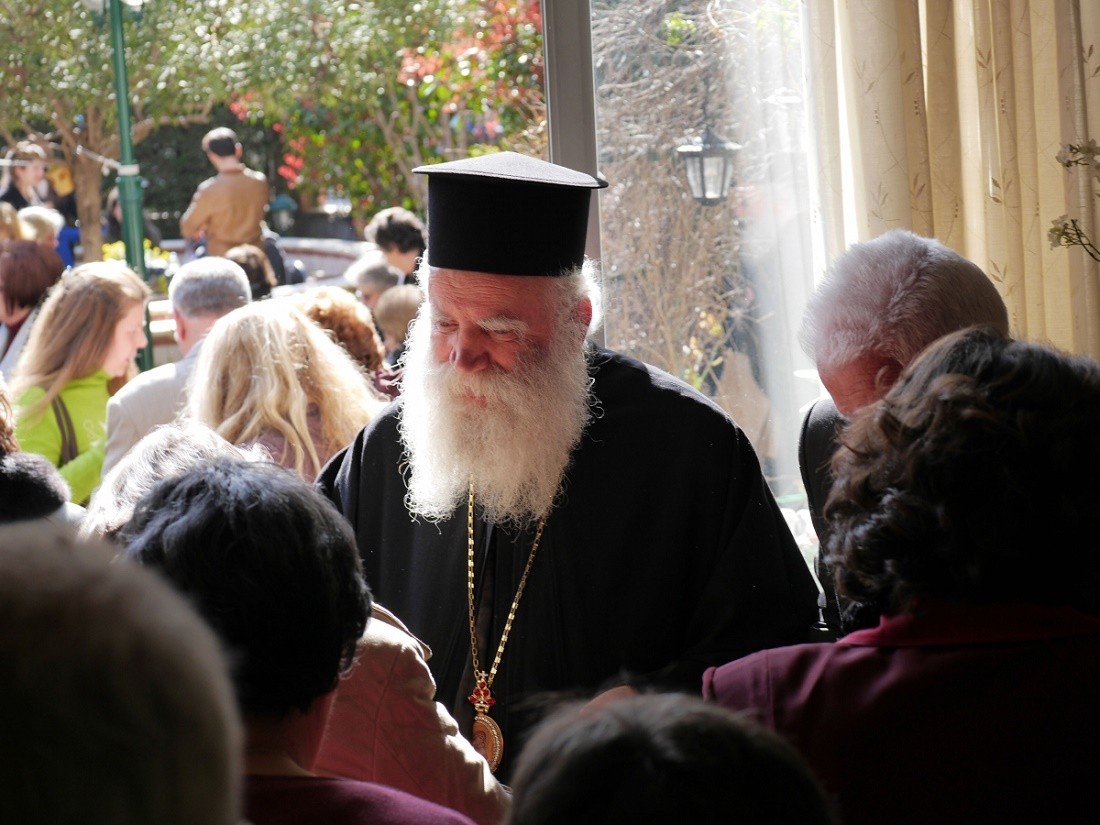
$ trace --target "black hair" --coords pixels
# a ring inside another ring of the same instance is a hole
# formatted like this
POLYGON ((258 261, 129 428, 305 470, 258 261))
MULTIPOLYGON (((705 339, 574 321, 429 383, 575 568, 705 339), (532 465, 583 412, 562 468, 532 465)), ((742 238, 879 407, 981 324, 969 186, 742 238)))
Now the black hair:
POLYGON ((159 484, 137 505, 132 519, 119 535, 127 557, 158 570, 189 598, 221 638, 234 660, 233 677, 243 713, 282 716, 295 709, 304 712, 319 697, 335 689, 339 675, 351 667, 357 642, 365 629, 371 605, 353 532, 334 506, 298 476, 271 463, 217 459, 159 484))
POLYGON ((366 240, 373 242, 384 251, 396 250, 403 253, 416 249, 422 256, 426 248, 425 228, 423 222, 411 212, 401 207, 390 207, 380 211, 374 215, 365 230, 366 240))
POLYGON ((219 127, 208 132, 204 137, 202 143, 203 150, 221 157, 230 157, 236 154, 236 148, 239 142, 236 133, 227 127, 219 127))
POLYGON ((569 705, 539 727, 521 753, 513 781, 514 798, 508 825, 547 825, 564 822, 582 825, 643 822, 748 823, 763 825, 827 825, 833 821, 824 795, 801 756, 772 733, 720 707, 684 694, 642 696, 612 701, 598 708, 569 705))

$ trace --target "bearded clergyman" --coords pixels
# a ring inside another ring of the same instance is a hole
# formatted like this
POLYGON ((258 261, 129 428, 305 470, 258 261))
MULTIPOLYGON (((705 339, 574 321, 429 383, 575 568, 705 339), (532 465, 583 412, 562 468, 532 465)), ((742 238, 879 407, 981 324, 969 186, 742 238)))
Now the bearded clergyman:
POLYGON ((595 264, 583 256, 592 191, 607 184, 589 175, 511 152, 417 168, 429 178, 428 248, 418 276, 427 297, 409 333, 401 399, 331 462, 318 482, 355 527, 370 587, 435 651, 430 665, 442 700, 503 780, 547 693, 589 693, 623 683, 699 693, 703 669, 764 648, 805 641, 816 618, 817 588, 767 487, 751 443, 722 410, 679 380, 650 366, 586 342, 599 320, 595 264))

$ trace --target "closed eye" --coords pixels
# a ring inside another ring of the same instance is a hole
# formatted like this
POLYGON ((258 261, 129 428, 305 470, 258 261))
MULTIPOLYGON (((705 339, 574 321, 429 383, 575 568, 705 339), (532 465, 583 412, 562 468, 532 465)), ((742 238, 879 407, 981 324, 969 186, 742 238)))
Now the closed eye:
POLYGON ((511 319, 487 319, 480 324, 481 328, 496 341, 505 342, 514 342, 522 340, 527 336, 528 326, 523 322, 511 319))

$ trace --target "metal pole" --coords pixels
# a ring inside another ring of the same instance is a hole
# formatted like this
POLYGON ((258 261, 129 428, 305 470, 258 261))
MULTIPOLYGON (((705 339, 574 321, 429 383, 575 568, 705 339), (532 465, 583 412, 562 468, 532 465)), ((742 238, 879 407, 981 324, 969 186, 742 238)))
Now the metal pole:
MULTIPOLYGON (((132 140, 131 111, 128 78, 125 56, 125 41, 123 25, 121 0, 108 0, 119 129, 120 161, 117 179, 122 216, 121 226, 127 264, 145 280, 144 231, 141 179, 138 166, 134 160, 132 140)), ((147 308, 145 323, 148 343, 138 354, 139 367, 144 371, 153 367, 153 345, 147 308)))

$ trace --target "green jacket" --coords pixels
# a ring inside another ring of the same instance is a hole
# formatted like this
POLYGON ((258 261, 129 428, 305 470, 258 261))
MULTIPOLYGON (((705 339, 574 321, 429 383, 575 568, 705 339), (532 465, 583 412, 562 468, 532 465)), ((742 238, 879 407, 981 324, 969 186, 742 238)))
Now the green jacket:
POLYGON ((40 387, 30 387, 17 400, 18 413, 16 435, 22 450, 42 455, 55 465, 70 487, 73 502, 85 503, 99 483, 106 445, 106 412, 109 376, 103 369, 91 375, 70 381, 62 390, 60 396, 68 411, 75 432, 78 456, 63 466, 60 462, 62 444, 61 430, 52 409, 48 406, 40 416, 28 417, 25 412, 46 394, 40 387))

